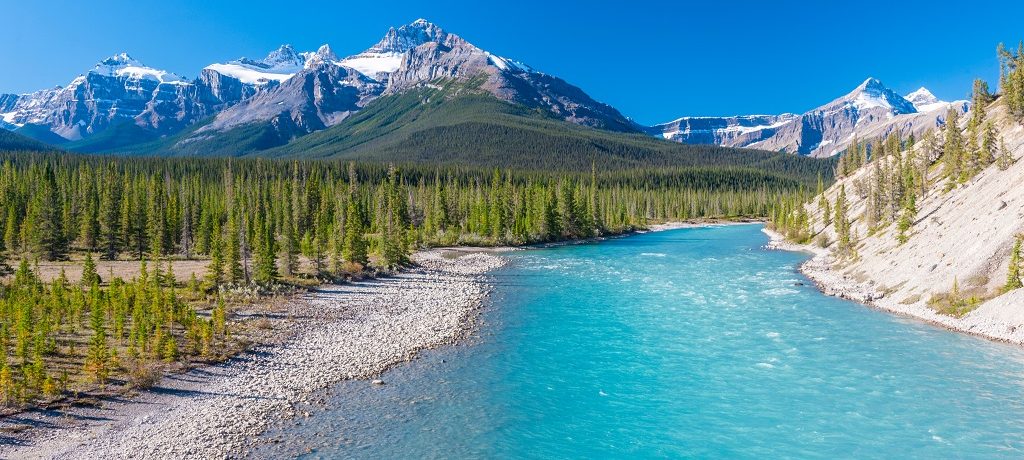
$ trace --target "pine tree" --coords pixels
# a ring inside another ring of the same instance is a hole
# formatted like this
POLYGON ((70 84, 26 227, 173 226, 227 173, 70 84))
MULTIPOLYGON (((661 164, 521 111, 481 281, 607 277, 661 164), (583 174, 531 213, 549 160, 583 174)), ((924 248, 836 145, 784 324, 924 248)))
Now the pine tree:
POLYGON ((224 247, 219 220, 218 218, 213 225, 210 246, 210 261, 207 267, 207 281, 215 288, 224 283, 225 279, 224 267, 225 265, 224 247))
POLYGON ((116 167, 114 163, 110 163, 104 177, 103 189, 100 201, 98 221, 99 229, 99 245, 102 251, 101 258, 108 260, 115 260, 122 248, 121 217, 121 182, 116 172, 116 167))
POLYGON ((293 197, 292 196, 294 192, 289 184, 285 184, 285 196, 283 202, 283 210, 284 218, 281 226, 282 230, 281 243, 284 273, 287 276, 294 276, 297 274, 299 265, 298 254, 298 244, 295 225, 294 210, 292 206, 293 197))
POLYGON ((945 171, 952 184, 959 181, 963 170, 964 151, 963 138, 960 132, 959 125, 959 112, 952 108, 948 111, 944 130, 945 132, 945 140, 943 148, 943 157, 946 167, 945 171))
POLYGON ((366 265, 367 261, 367 249, 363 234, 362 221, 358 208, 357 202, 354 196, 348 199, 346 214, 346 223, 344 244, 342 256, 346 261, 357 264, 366 265))
POLYGON ((82 171, 82 177, 80 181, 83 187, 80 206, 82 206, 81 213, 79 219, 79 240, 82 246, 88 250, 92 250, 96 248, 100 231, 99 224, 99 206, 95 180, 90 168, 88 168, 82 171))
POLYGON ((916 202, 914 194, 908 194, 905 199, 905 203, 902 210, 900 218, 897 224, 898 230, 897 240, 901 245, 907 242, 909 238, 907 232, 912 226, 917 213, 916 202))
POLYGON ((847 198, 845 190, 845 184, 841 184, 834 208, 835 212, 835 219, 834 219, 838 242, 838 249, 841 254, 848 255, 852 249, 852 241, 850 233, 850 224, 847 214, 847 198))
POLYGON ((1012 164, 1014 162, 1005 144, 1005 142, 1001 137, 1000 142, 999 153, 997 159, 997 167, 1001 170, 1005 170, 1009 168, 1012 164))
POLYGON ((218 295, 216 306, 214 308, 211 313, 212 328, 215 335, 222 338, 226 336, 228 332, 226 322, 226 306, 222 296, 218 295))
POLYGON ((1004 286, 1004 291, 1008 291, 1020 288, 1024 285, 1021 280, 1020 272, 1021 258, 1021 245, 1022 241, 1021 237, 1016 237, 1013 248, 1011 252, 1011 257, 1008 270, 1007 280, 1004 286))
POLYGON ((998 134, 992 120, 987 120, 984 124, 982 130, 982 141, 979 159, 982 168, 992 164, 995 160, 999 152, 997 151, 998 147, 997 142, 998 138, 998 134))
POLYGON ((85 363, 85 371, 90 374, 96 383, 105 384, 110 372, 110 351, 107 344, 104 322, 105 317, 98 291, 97 285, 93 284, 92 291, 97 293, 94 295, 90 295, 91 311, 90 322, 93 333, 85 363))

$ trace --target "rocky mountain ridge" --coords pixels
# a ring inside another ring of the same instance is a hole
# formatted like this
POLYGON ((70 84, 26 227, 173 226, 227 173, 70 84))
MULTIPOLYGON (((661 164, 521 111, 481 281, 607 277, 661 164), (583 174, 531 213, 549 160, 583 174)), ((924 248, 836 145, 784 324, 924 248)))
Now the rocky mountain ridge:
POLYGON ((877 79, 868 78, 851 92, 824 105, 799 115, 788 114, 723 117, 685 117, 652 127, 652 133, 670 140, 687 143, 710 143, 732 147, 748 147, 820 157, 826 157, 841 153, 856 137, 861 139, 885 136, 894 131, 907 135, 911 133, 919 135, 928 129, 943 126, 948 109, 953 108, 965 114, 969 107, 968 101, 945 102, 939 100, 924 87, 904 97, 888 88, 877 79))
POLYGON ((286 44, 260 59, 243 58, 206 66, 194 80, 144 65, 124 52, 105 59, 67 85, 23 95, 0 94, 0 127, 22 131, 27 135, 52 133, 71 142, 86 139, 117 125, 132 124, 156 137, 171 135, 210 117, 215 117, 182 141, 189 142, 252 123, 270 123, 282 142, 336 124, 381 95, 397 93, 444 79, 464 80, 484 76, 482 88, 502 100, 536 108, 573 123, 619 131, 637 131, 641 128, 610 106, 595 101, 578 88, 558 78, 534 70, 518 62, 489 53, 423 19, 397 28, 391 28, 379 42, 357 55, 340 58, 326 44, 315 52, 299 52, 286 44))

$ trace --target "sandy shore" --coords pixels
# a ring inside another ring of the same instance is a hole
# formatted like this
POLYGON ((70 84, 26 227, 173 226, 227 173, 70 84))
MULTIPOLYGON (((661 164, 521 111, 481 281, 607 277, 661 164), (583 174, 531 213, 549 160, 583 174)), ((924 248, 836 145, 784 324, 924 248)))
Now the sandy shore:
POLYGON ((418 351, 455 342, 473 328, 477 312, 490 290, 484 274, 503 265, 506 259, 480 252, 453 255, 451 251, 424 251, 413 256, 420 266, 390 278, 326 287, 297 300, 289 307, 294 337, 281 345, 260 347, 227 363, 165 378, 157 387, 134 398, 108 400, 95 407, 78 407, 62 411, 31 411, 0 421, 0 458, 220 458, 244 456, 251 440, 280 418, 302 416, 295 407, 309 401, 340 380, 370 378, 399 363, 412 359, 418 351))
POLYGON ((911 304, 902 303, 875 288, 878 283, 860 282, 833 269, 833 259, 829 250, 815 246, 794 244, 786 241, 783 236, 764 227, 763 231, 771 238, 768 247, 772 249, 807 252, 814 256, 799 266, 800 271, 813 281, 823 293, 859 302, 891 313, 914 318, 955 331, 1020 345, 1024 344, 1024 323, 1019 306, 1024 303, 1024 290, 1018 290, 988 302, 962 317, 954 317, 939 313, 920 302, 911 304))

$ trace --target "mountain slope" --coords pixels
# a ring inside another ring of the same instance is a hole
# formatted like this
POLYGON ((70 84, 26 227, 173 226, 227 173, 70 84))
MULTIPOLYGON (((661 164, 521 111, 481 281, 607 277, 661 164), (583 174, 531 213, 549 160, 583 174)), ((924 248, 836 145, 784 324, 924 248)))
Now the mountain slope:
POLYGON ((595 162, 604 169, 675 166, 727 166, 759 168, 795 177, 812 178, 819 172, 830 175, 834 162, 812 160, 774 153, 707 146, 689 146, 657 139, 641 134, 616 133, 568 123, 544 110, 502 101, 481 88, 486 78, 480 77, 469 83, 451 81, 429 88, 420 88, 403 93, 384 96, 336 126, 300 138, 286 145, 262 152, 261 156, 297 158, 325 158, 426 163, 447 163, 525 168, 529 169, 586 170, 595 162))
POLYGON ((29 138, 0 128, 0 151, 53 151, 58 149, 44 143, 29 138))
POLYGON ((778 116, 762 115, 727 117, 686 117, 652 127, 650 133, 669 139, 686 143, 712 143, 725 146, 758 148, 766 150, 781 151, 819 157, 827 157, 840 153, 856 138, 864 139, 885 136, 896 130, 905 136, 911 134, 920 135, 927 129, 942 126, 950 106, 964 113, 970 105, 965 101, 945 102, 938 99, 923 87, 904 98, 885 86, 877 79, 869 78, 850 93, 801 115, 783 114, 778 116))
MULTIPOLYGON (((1004 170, 993 164, 984 166, 962 184, 952 184, 945 178, 947 165, 941 159, 928 167, 925 193, 916 200, 917 213, 907 233, 907 241, 901 245, 898 239, 898 225, 889 221, 870 227, 869 212, 874 195, 865 190, 865 185, 875 182, 876 167, 870 164, 837 181, 825 194, 833 204, 842 189, 848 199, 852 234, 856 236, 856 257, 843 257, 838 249, 835 223, 823 227, 821 212, 816 203, 807 206, 814 229, 832 243, 809 266, 810 274, 830 293, 873 303, 881 308, 918 317, 956 329, 1024 344, 1024 289, 1003 293, 1013 246, 1024 229, 1024 188, 1019 186, 1024 177, 1024 126, 1011 120, 1001 100, 988 106, 986 119, 994 121, 995 137, 1005 141, 1007 152, 1014 161, 1004 170)), ((926 151, 927 141, 922 141, 914 148, 920 154, 926 151)), ((958 128, 964 136, 968 116, 958 128)))

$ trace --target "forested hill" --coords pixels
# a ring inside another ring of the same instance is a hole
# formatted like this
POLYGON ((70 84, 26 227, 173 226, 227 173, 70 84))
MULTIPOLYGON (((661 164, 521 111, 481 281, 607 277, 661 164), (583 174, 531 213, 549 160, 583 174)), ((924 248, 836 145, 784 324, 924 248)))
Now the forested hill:
POLYGON ((55 150, 54 148, 43 143, 15 133, 4 129, 0 129, 0 151, 44 151, 55 150))
POLYGON ((441 165, 479 166, 554 171, 588 171, 593 163, 603 170, 678 167, 732 167, 756 169, 806 181, 815 179, 819 173, 830 179, 834 163, 772 152, 703 145, 685 145, 638 134, 611 132, 577 125, 555 118, 551 114, 500 100, 487 93, 475 90, 472 83, 448 82, 379 98, 338 125, 290 141, 279 139, 274 123, 254 123, 223 132, 202 131, 202 126, 186 133, 130 149, 124 153, 143 155, 225 157, 240 156, 311 159, 333 159, 441 165))

